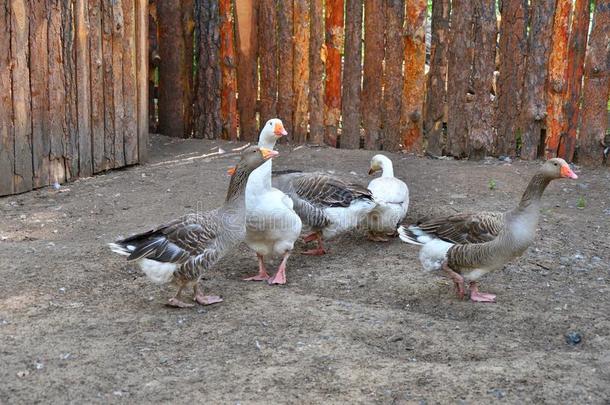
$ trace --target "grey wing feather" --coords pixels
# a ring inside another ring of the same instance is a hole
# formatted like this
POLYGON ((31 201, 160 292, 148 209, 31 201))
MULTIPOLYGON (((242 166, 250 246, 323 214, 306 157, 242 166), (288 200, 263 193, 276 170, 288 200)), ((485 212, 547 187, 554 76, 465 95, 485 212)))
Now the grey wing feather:
POLYGON ((454 215, 442 218, 434 219, 417 224, 420 229, 427 233, 449 242, 459 244, 474 244, 487 242, 495 239, 504 226, 504 214, 500 213, 484 212, 485 213, 472 214, 468 213, 454 215))

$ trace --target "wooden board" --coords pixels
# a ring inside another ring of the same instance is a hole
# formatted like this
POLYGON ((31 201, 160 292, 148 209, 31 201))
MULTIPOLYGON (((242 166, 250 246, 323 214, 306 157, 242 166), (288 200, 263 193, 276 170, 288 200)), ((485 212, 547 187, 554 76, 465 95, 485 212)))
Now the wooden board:
POLYGON ((149 81, 148 60, 148 51, 147 40, 149 33, 148 20, 149 22, 148 5, 148 0, 136 0, 136 39, 137 59, 136 63, 137 83, 137 98, 138 108, 137 112, 138 120, 138 158, 140 163, 146 162, 148 157, 149 110, 149 104, 148 85, 149 81))
POLYGON ((63 60, 66 91, 66 133, 64 139, 66 162, 66 180, 72 180, 78 177, 79 171, 79 145, 78 122, 77 91, 76 37, 74 21, 74 10, 70 1, 64 0, 62 11, 62 28, 63 60))
POLYGON ((235 3, 236 31, 237 39, 238 61, 237 70, 238 98, 237 102, 239 113, 239 128, 240 140, 245 141, 253 141, 258 139, 256 108, 258 79, 257 58, 257 16, 254 0, 240 0, 235 3))
MULTIPOLYGON (((2 91, 0 94, 0 195, 12 194, 14 191, 13 185, 14 179, 13 174, 15 165, 14 156, 14 137, 12 96, 10 91, 2 91)), ((0 7, 0 88, 5 89, 11 89, 11 15, 9 7, 0 7)))
POLYGON ((325 143, 332 146, 337 146, 337 141, 338 127, 341 114, 341 76, 342 70, 341 55, 344 39, 344 4, 343 0, 326 0, 326 32, 325 36, 326 40, 326 68, 325 91, 325 143))
POLYGON ((221 139, 229 139, 233 141, 237 140, 237 104, 236 93, 237 89, 236 66, 236 58, 234 40, 234 21, 231 6, 231 0, 220 0, 219 6, 220 20, 220 50, 221 86, 221 111, 220 115, 222 130, 221 139))
POLYGON ((122 5, 124 1, 131 1, 129 0, 113 0, 112 15, 113 19, 112 42, 112 63, 111 68, 113 72, 114 85, 113 90, 114 114, 114 158, 113 167, 121 167, 125 165, 124 125, 125 115, 125 111, 123 87, 123 54, 122 49, 124 40, 125 30, 122 5))
POLYGON ((113 59, 113 23, 112 0, 101 0, 102 4, 102 45, 103 75, 104 123, 104 158, 103 171, 114 167, 115 143, 115 127, 114 88, 115 84, 114 75, 114 70, 112 69, 113 59))
POLYGON ((30 76, 28 63, 29 49, 29 17, 30 9, 28 0, 11 0, 10 4, 11 12, 11 50, 21 50, 21 52, 11 52, 12 76, 12 91, 14 130, 14 149, 15 153, 14 168, 14 192, 19 193, 32 189, 32 130, 31 119, 30 76))
POLYGON ((90 110, 91 106, 90 69, 89 44, 89 15, 87 7, 87 0, 77 0, 75 6, 76 60, 76 70, 77 78, 76 82, 77 96, 77 117, 78 139, 79 161, 79 177, 92 176, 93 170, 91 129, 91 114, 90 110))
POLYGON ((520 114, 527 50, 527 16, 528 0, 502 0, 501 23, 499 37, 499 47, 500 59, 499 76, 497 84, 497 110, 496 121, 497 132, 494 154, 514 157, 516 154, 517 138, 522 132, 520 114))
POLYGON ((384 5, 384 0, 365 0, 364 25, 364 42, 365 50, 364 57, 362 97, 366 102, 362 103, 362 118, 365 137, 365 141, 364 145, 366 149, 379 149, 381 146, 381 116, 383 73, 384 45, 384 30, 380 28, 383 27, 385 22, 384 5))
POLYGON ((277 20, 274 0, 259 0, 259 8, 257 25, 258 29, 258 45, 260 72, 260 118, 259 127, 263 126, 267 120, 276 117, 277 113, 277 100, 278 82, 277 67, 278 63, 277 54, 278 50, 277 33, 277 20))
POLYGON ((122 75, 124 110, 123 132, 125 161, 125 165, 132 165, 138 163, 138 140, 137 117, 136 62, 136 35, 135 12, 135 1, 123 1, 123 10, 124 32, 122 50, 123 54, 122 59, 122 75))
POLYGON ((383 120, 383 149, 390 151, 399 151, 402 146, 402 142, 400 130, 400 118, 402 106, 403 77, 402 70, 404 51, 404 38, 403 34, 404 18, 404 2, 397 0, 385 0, 386 19, 385 30, 385 40, 386 44, 385 55, 384 89, 383 120))
POLYGON ((425 89, 425 61, 426 57, 425 28, 427 5, 427 0, 413 0, 406 3, 405 22, 405 33, 404 58, 405 62, 404 73, 404 81, 402 97, 401 123, 400 127, 402 148, 410 152, 422 152, 423 143, 423 112, 425 89))
POLYGON ((595 13, 586 56, 582 111, 582 122, 579 134, 579 140, 578 163, 586 165, 598 165, 602 163, 604 147, 603 143, 608 127, 608 116, 607 105, 610 95, 610 49, 608 45, 610 41, 610 0, 598 0, 596 4, 595 13))
POLYGON ((294 94, 293 87, 293 49, 294 45, 293 30, 293 6, 292 1, 277 0, 278 39, 278 43, 283 45, 279 47, 278 54, 279 63, 278 70, 278 103, 277 110, 278 116, 283 122, 285 128, 291 137, 293 133, 293 100, 294 94))
POLYGON ((310 142, 316 144, 322 144, 324 139, 324 75, 325 67, 324 63, 325 57, 324 37, 323 0, 310 0, 310 14, 311 18, 310 23, 311 28, 310 35, 310 52, 309 61, 310 65, 309 102, 309 122, 310 142))
POLYGON ((426 151, 433 155, 438 156, 442 155, 445 144, 444 139, 444 130, 443 126, 447 118, 445 115, 446 109, 447 93, 446 89, 447 83, 447 55, 449 32, 449 26, 450 4, 449 0, 435 0, 432 5, 431 38, 430 68, 427 79, 427 90, 424 123, 424 129, 427 141, 426 151))
POLYGON ((522 142, 520 155, 522 159, 534 160, 543 152, 538 150, 542 139, 542 143, 544 147, 544 134, 545 118, 547 113, 545 88, 547 75, 547 63, 550 53, 553 16, 555 8, 555 0, 545 0, 534 3, 530 11, 530 32, 528 40, 527 61, 524 76, 524 83, 522 107, 521 112, 522 142))
POLYGON ((89 43, 90 77, 91 103, 90 111, 91 115, 92 162, 94 173, 98 173, 106 169, 105 165, 104 144, 105 133, 104 132, 104 79, 102 41, 102 8, 101 0, 89 0, 88 10, 89 18, 89 43))
POLYGON ((47 2, 43 0, 35 0, 30 3, 29 31, 30 51, 30 65, 32 125, 32 147, 33 179, 33 187, 41 187, 49 184, 49 162, 50 146, 49 131, 48 64, 48 17, 47 2))
POLYGON ((308 123, 309 73, 309 47, 310 35, 309 10, 310 0, 294 0, 293 6, 294 24, 294 65, 293 78, 294 100, 294 132, 292 138, 296 143, 303 143, 307 141, 308 127, 308 123))
POLYGON ((346 7, 345 32, 344 69, 342 95, 342 105, 341 109, 342 119, 342 130, 340 138, 340 144, 341 148, 357 149, 360 145, 361 103, 361 91, 362 69, 361 63, 362 57, 362 30, 363 8, 362 0, 347 0, 346 7))

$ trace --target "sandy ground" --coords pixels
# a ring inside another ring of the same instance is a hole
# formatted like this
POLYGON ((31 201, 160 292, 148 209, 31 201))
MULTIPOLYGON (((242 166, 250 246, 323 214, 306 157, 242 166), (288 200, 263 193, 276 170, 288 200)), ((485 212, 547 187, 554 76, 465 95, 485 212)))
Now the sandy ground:
MULTIPOLYGON (((292 256, 288 266, 288 284, 280 287, 240 281, 257 270, 255 257, 243 246, 206 274, 205 292, 223 295, 225 303, 180 311, 163 305, 175 290, 172 286, 159 287, 149 282, 138 270, 107 250, 106 243, 197 209, 210 209, 222 203, 228 179, 224 171, 236 158, 197 158, 221 146, 228 151, 237 144, 154 137, 151 163, 68 184, 57 191, 50 188, 0 200, 0 403, 126 402, 221 403, 485 403, 489 402, 606 403, 610 400, 610 173, 607 169, 579 170, 580 180, 552 182, 544 197, 540 229, 535 243, 522 258, 483 279, 482 290, 498 294, 498 304, 476 304, 456 300, 449 280, 421 272, 416 249, 397 240, 384 244, 369 242, 362 234, 354 233, 330 242, 331 253, 324 257, 292 256), (567 345, 565 334, 577 331, 583 338, 578 345, 567 345)), ((412 199, 408 220, 432 213, 449 213, 464 210, 504 210, 513 207, 538 163, 461 162, 392 155, 397 175, 409 183, 412 199)), ((283 146, 274 167, 329 170, 366 184, 370 152, 283 146)))

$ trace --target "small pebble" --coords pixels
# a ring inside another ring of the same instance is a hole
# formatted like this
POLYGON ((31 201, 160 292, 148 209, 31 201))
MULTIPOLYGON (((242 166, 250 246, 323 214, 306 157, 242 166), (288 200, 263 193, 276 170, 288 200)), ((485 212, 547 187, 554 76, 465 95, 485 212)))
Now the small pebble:
POLYGON ((400 341, 404 339, 403 337, 399 335, 394 335, 396 336, 390 336, 392 337, 388 338, 388 342, 396 342, 400 341))
POLYGON ((575 331, 568 332, 565 337, 566 343, 572 346, 574 346, 582 342, 582 338, 581 334, 575 331))
POLYGON ((496 388, 494 388, 488 392, 498 399, 501 399, 505 397, 506 396, 506 392, 504 390, 496 388))
POLYGON ((66 291, 67 290, 63 287, 61 287, 60 289, 59 287, 59 292, 61 293, 65 293, 66 291))

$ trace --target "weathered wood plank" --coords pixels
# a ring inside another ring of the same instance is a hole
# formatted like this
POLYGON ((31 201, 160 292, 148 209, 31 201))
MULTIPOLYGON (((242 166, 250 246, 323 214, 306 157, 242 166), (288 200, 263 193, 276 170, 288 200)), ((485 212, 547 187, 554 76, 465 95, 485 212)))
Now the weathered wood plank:
POLYGON ((565 120, 563 109, 563 103, 567 89, 566 74, 568 49, 569 20, 572 4, 572 0, 557 0, 553 26, 551 51, 548 63, 547 110, 547 135, 545 145, 545 154, 547 159, 556 156, 565 120))
POLYGON ((93 172, 91 121, 91 98, 90 75, 89 38, 89 17, 87 5, 87 0, 76 0, 75 9, 76 54, 76 70, 77 78, 76 82, 77 94, 77 117, 78 139, 79 161, 79 171, 78 175, 82 177, 91 176, 93 172))
POLYGON ((515 157, 517 136, 522 133, 520 115, 527 50, 527 22, 528 0, 506 0, 502 2, 499 46, 500 60, 499 75, 497 86, 497 110, 496 119, 497 135, 495 145, 495 154, 515 157))
POLYGON ((197 0, 196 5, 196 32, 198 55, 195 88, 194 130, 196 137, 201 138, 214 139, 220 136, 221 132, 220 107, 221 85, 221 76, 219 60, 220 42, 219 26, 220 22, 219 5, 217 0, 205 1, 197 0))
MULTIPOLYGON (((14 193, 14 179, 13 175, 15 166, 14 153, 14 136, 12 96, 11 91, 4 91, 0 92, 0 196, 14 193)), ((6 4, 0 7, 0 89, 11 89, 11 15, 9 6, 6 4)))
POLYGON ((340 121, 341 113, 341 76, 342 70, 341 55, 344 39, 344 0, 326 0, 326 70, 325 93, 325 142, 333 147, 337 145, 338 126, 340 121))
POLYGON ((148 58, 148 47, 147 40, 149 33, 149 27, 148 0, 136 0, 136 60, 137 99, 138 107, 137 111, 138 133, 138 161, 141 163, 146 162, 148 157, 149 115, 149 104, 148 85, 149 81, 148 58))
MULTIPOLYGON (((49 75, 48 68, 48 12, 45 0, 32 0, 30 8, 29 26, 30 38, 30 65, 32 125, 32 150, 33 176, 33 187, 41 187, 49 184, 49 163, 50 145, 49 132, 48 79, 49 75)), ((0 171, 0 177, 6 176, 5 172, 0 171)))
POLYGON ((104 77, 103 64, 102 41, 102 19, 101 0, 89 0, 88 5, 89 29, 89 42, 90 76, 91 104, 90 108, 91 124, 92 154, 93 173, 97 173, 105 170, 104 161, 104 141, 105 137, 104 130, 104 77))
POLYGON ((278 56, 277 27, 275 4, 275 0, 259 0, 258 5, 258 18, 257 22, 258 32, 258 45, 260 72, 260 118, 259 127, 263 126, 267 120, 277 115, 278 68, 278 56))
POLYGON ((292 138, 296 143, 303 143, 307 141, 308 127, 308 114, 309 110, 308 106, 309 90, 309 59, 310 25, 309 10, 310 0, 294 0, 294 64, 293 78, 294 100, 294 132, 292 138))
POLYGON ((520 158, 529 160, 536 159, 539 153, 538 149, 540 145, 543 134, 545 119, 547 113, 545 88, 547 76, 547 65, 551 44, 551 38, 555 0, 542 0, 532 4, 530 15, 530 32, 528 42, 527 59, 525 71, 521 117, 523 131, 520 158))
POLYGON ((294 45, 293 30, 293 6, 292 1, 277 0, 278 39, 278 43, 283 45, 279 47, 279 54, 278 91, 278 103, 277 110, 278 116, 283 122, 285 128, 291 137, 293 133, 293 100, 294 94, 293 87, 293 49, 294 45))
POLYGON ((592 28, 587 51, 583 95, 582 122, 579 134, 579 143, 578 162, 585 165, 598 165, 602 163, 604 148, 603 144, 608 125, 608 118, 607 105, 610 95, 610 45, 610 0, 597 0, 592 28))
POLYGON ((176 137, 190 137, 192 133, 192 110, 191 106, 192 94, 193 14, 192 0, 185 1, 175 0, 164 0, 157 3, 159 30, 159 51, 160 55, 159 78, 159 131, 166 135, 176 137))
POLYGON ((402 142, 400 130, 400 118, 402 106, 403 75, 402 70, 404 51, 404 38, 403 34, 404 18, 404 2, 399 0, 385 0, 386 19, 385 32, 385 40, 386 44, 385 55, 384 89, 383 144, 383 150, 396 151, 400 150, 402 146, 402 142))
POLYGON ((238 95, 239 127, 240 139, 244 141, 255 141, 258 137, 256 111, 258 77, 257 56, 257 15, 254 0, 240 0, 235 3, 236 28, 238 57, 237 73, 238 95))
POLYGON ((346 7, 345 31, 344 70, 342 93, 342 105, 341 109, 342 117, 342 130, 340 138, 340 144, 341 148, 359 149, 360 144, 361 110, 361 91, 362 69, 361 63, 362 57, 362 30, 363 8, 362 0, 347 0, 346 7))
POLYGON ((29 2, 25 0, 10 0, 11 14, 11 44, 12 84, 13 117, 14 123, 14 148, 15 152, 14 169, 14 192, 19 193, 32 189, 33 183, 32 160, 32 136, 31 113, 30 84, 30 75, 28 63, 29 51, 29 19, 30 11, 29 2))
POLYGON ((310 0, 310 23, 311 27, 310 38, 310 52, 309 61, 310 65, 309 118, 310 137, 309 141, 315 144, 322 144, 324 140, 324 73, 325 69, 324 62, 324 37, 323 0, 310 0))
POLYGON ((138 163, 138 140, 137 117, 136 61, 136 36, 135 13, 135 2, 132 0, 127 1, 123 1, 123 6, 124 32, 122 50, 123 54, 122 61, 122 65, 124 113, 123 132, 125 159, 125 164, 132 165, 138 163))
POLYGON ((446 152, 451 155, 460 158, 465 156, 467 152, 468 122, 468 117, 465 112, 468 107, 469 101, 467 97, 469 82, 472 71, 472 40, 471 31, 473 8, 471 0, 452 0, 451 7, 451 30, 449 38, 448 53, 447 111, 447 141, 446 152))
POLYGON ((123 91, 123 54, 122 49, 125 32, 125 25, 123 15, 122 3, 130 0, 113 0, 112 14, 113 18, 112 45, 112 67, 114 82, 113 90, 114 114, 114 126, 115 130, 114 137, 114 158, 113 167, 121 167, 125 165, 125 149, 123 131, 124 131, 125 109, 123 91))
POLYGON ((148 89, 149 117, 150 132, 158 133, 157 101, 158 95, 158 69, 160 61, 158 28, 157 5, 157 0, 149 0, 148 5, 148 39, 147 43, 148 49, 148 57, 147 61, 150 73, 148 79, 149 91, 148 89))
POLYGON ((568 49, 567 86, 566 96, 564 100, 564 109, 565 121, 559 146, 558 155, 570 163, 573 159, 577 140, 577 134, 579 121, 582 83, 585 56, 587 45, 587 38, 589 30, 590 0, 576 0, 574 7, 574 12, 572 18, 572 25, 568 49))
POLYGON ((423 112, 425 89, 425 63, 426 55, 425 32, 427 5, 427 0, 413 0, 406 2, 405 23, 405 36, 404 57, 405 61, 404 74, 404 83, 402 97, 401 124, 401 141, 403 149, 410 152, 422 152, 423 112))
POLYGON ((73 0, 63 0, 62 11, 62 31, 63 57, 64 71, 66 91, 66 136, 64 139, 66 158, 66 180, 70 180, 78 177, 79 169, 79 145, 78 122, 77 91, 76 39, 74 20, 73 0))
POLYGON ((103 73, 104 127, 104 162, 102 166, 103 171, 114 167, 115 157, 115 150, 114 146, 115 140, 115 116, 114 87, 115 85, 113 65, 113 21, 112 0, 102 0, 102 59, 103 73))
POLYGON ((233 141, 237 140, 237 103, 236 94, 237 88, 236 65, 236 58, 234 40, 234 21, 231 6, 231 0, 220 0, 219 8, 220 16, 220 54, 221 76, 222 87, 221 90, 221 113, 222 139, 229 139, 233 141))
POLYGON ((473 27, 474 41, 474 59, 472 77, 474 96, 469 111, 468 157, 472 160, 479 160, 492 154, 495 134, 494 121, 494 104, 490 96, 490 90, 493 86, 497 33, 497 24, 495 10, 495 0, 475 0, 474 5, 474 23, 473 27))
POLYGON ((67 135, 66 110, 67 110, 66 93, 66 82, 64 74, 62 32, 62 4, 61 0, 53 0, 48 3, 49 14, 48 31, 48 55, 49 89, 48 93, 49 101, 49 125, 50 153, 49 157, 50 163, 50 182, 55 183, 63 183, 66 179, 66 161, 65 157, 66 153, 65 139, 67 135))
POLYGON ((364 41, 365 49, 364 56, 363 79, 362 99, 366 101, 362 105, 362 118, 365 136, 365 148, 376 150, 381 148, 381 116, 383 73, 384 45, 384 30, 381 28, 385 25, 384 0, 365 0, 364 27, 364 41))
POLYGON ((445 144, 443 133, 443 125, 446 121, 447 117, 445 115, 446 110, 447 94, 446 88, 447 82, 447 69, 448 65, 447 56, 449 29, 450 0, 435 0, 432 4, 431 39, 430 68, 427 80, 427 90, 424 129, 427 141, 427 152, 437 156, 442 155, 445 144))

